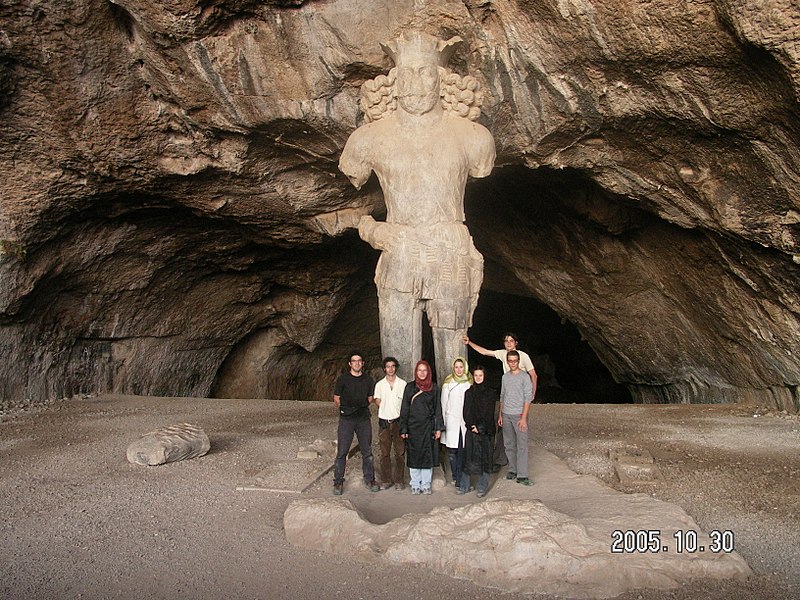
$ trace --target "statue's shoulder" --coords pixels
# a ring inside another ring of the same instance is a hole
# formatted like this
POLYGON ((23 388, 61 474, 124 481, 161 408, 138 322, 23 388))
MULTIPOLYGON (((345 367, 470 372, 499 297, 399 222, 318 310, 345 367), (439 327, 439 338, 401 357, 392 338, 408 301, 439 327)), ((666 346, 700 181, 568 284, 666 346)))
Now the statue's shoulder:
POLYGON ((488 128, 479 123, 473 121, 469 121, 469 123, 475 136, 476 136, 486 141, 490 141, 492 144, 494 143, 492 135, 488 128))
POLYGON ((451 131, 456 131, 459 138, 478 148, 494 148, 494 140, 490 131, 484 126, 474 121, 462 117, 454 116, 450 116, 449 118, 451 131))
POLYGON ((365 123, 355 129, 349 136, 345 145, 345 151, 347 154, 354 153, 358 154, 365 146, 369 145, 369 141, 374 135, 374 131, 372 127, 373 123, 365 123))
POLYGON ((342 152, 339 163, 339 168, 349 176, 360 182, 365 181, 369 171, 375 163, 381 163, 387 152, 386 147, 397 137, 394 133, 397 126, 389 116, 383 119, 362 124, 351 133, 342 152))
POLYGON ((385 132, 393 129, 396 125, 391 117, 385 117, 379 120, 364 123, 357 128, 351 133, 348 143, 352 140, 356 143, 369 140, 374 137, 381 135, 385 135, 385 132))
POLYGON ((476 135, 484 137, 487 136, 491 137, 491 134, 486 127, 477 122, 464 117, 452 114, 448 114, 446 118, 448 118, 449 126, 457 129, 467 134, 476 135))
POLYGON ((449 116, 451 131, 455 133, 455 137, 466 151, 470 161, 470 175, 474 177, 484 177, 490 174, 496 157, 496 149, 492 134, 485 126, 463 117, 449 116))

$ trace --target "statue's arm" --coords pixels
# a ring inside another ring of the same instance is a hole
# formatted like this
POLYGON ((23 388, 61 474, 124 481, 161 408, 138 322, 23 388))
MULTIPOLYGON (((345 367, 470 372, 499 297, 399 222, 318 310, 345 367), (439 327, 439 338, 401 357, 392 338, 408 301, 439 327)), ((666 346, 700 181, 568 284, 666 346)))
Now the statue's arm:
POLYGON ((478 124, 474 124, 475 130, 475 134, 472 140, 472 163, 470 167, 469 175, 473 177, 480 178, 488 176, 491 172, 495 163, 496 155, 495 143, 491 134, 486 128, 478 124))
POLYGON ((354 186, 358 189, 369 179, 372 169, 371 163, 367 159, 367 154, 365 146, 365 138, 361 129, 357 129, 350 137, 347 142, 340 158, 339 165, 339 170, 346 175, 354 186))
POLYGON ((388 250, 394 237, 401 235, 398 231, 400 228, 393 224, 375 221, 373 217, 369 215, 361 216, 358 227, 359 236, 374 248, 381 250, 388 250))

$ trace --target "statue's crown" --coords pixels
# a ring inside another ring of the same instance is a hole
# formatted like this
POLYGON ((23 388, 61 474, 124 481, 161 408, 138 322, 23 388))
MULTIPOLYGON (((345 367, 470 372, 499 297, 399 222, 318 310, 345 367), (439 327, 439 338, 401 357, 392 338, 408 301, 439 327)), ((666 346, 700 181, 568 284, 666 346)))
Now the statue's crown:
POLYGON ((433 64, 440 66, 445 66, 449 60, 456 48, 463 41, 458 35, 445 41, 420 31, 413 31, 403 34, 394 40, 380 45, 385 53, 391 57, 396 66, 401 66, 405 63, 410 62, 433 64))

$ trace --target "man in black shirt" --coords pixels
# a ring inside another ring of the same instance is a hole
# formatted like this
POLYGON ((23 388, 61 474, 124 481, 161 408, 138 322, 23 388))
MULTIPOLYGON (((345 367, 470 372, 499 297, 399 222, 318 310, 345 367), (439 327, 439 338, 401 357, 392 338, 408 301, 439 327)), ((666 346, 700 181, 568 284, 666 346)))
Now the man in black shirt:
POLYGON ((333 400, 339 411, 338 438, 337 454, 334 467, 334 495, 342 495, 347 456, 355 433, 362 453, 362 468, 365 484, 370 491, 377 492, 380 488, 375 480, 372 450, 372 426, 369 406, 373 401, 374 382, 371 376, 363 372, 364 363, 363 356, 357 352, 350 354, 349 371, 342 374, 336 381, 333 400))

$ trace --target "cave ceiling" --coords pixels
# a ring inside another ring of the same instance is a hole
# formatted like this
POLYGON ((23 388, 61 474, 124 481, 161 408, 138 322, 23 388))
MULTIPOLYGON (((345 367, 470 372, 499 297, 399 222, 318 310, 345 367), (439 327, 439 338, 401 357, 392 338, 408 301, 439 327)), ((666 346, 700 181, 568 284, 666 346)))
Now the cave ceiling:
POLYGON ((358 216, 386 212, 377 181, 357 192, 336 167, 348 135, 363 121, 358 109, 359 85, 391 67, 379 44, 413 24, 441 37, 460 35, 466 42, 450 63, 454 71, 476 75, 486 93, 480 121, 495 137, 499 157, 493 175, 466 188, 467 225, 486 260, 485 289, 546 305, 575 327, 613 377, 641 402, 758 401, 797 411, 800 391, 800 7, 790 0, 647 1, 643 0, 351 0, 281 1, 21 0, 0 5, 0 393, 10 405, 97 392, 325 399, 350 347, 360 347, 375 361, 380 354, 373 274, 377 255, 351 228, 358 216))

